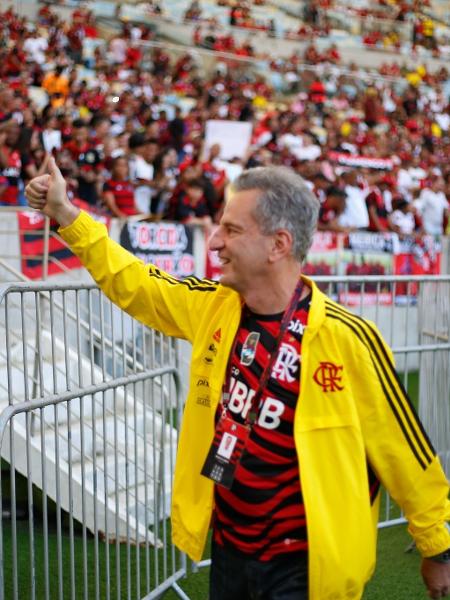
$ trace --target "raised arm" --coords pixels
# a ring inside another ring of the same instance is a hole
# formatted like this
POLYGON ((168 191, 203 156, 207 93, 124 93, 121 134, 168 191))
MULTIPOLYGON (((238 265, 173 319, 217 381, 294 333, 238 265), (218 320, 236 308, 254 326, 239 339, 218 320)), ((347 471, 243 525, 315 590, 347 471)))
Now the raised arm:
POLYGON ((202 323, 199 315, 205 314, 205 308, 217 291, 217 283, 190 278, 180 281, 151 264, 146 264, 110 238, 105 226, 91 218, 88 214, 71 204, 66 194, 66 184, 52 157, 49 163, 49 174, 40 176, 32 180, 25 190, 29 205, 54 219, 61 225, 60 234, 90 273, 104 293, 121 308, 140 321, 171 336, 192 340, 202 323))

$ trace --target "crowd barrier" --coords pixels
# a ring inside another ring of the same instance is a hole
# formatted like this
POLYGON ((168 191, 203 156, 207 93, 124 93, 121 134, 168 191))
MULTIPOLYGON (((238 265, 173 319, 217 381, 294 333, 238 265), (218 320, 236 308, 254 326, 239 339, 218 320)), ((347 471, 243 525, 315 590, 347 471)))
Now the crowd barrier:
POLYGON ((176 342, 144 327, 117 309, 92 285, 29 283, 6 284, 0 294, 0 339, 5 340, 0 349, 0 449, 2 461, 0 492, 3 519, 0 523, 0 598, 5 600, 81 598, 156 598, 169 587, 178 589, 178 581, 186 572, 186 558, 171 545, 169 520, 171 486, 182 407, 179 383, 176 342))
MULTIPOLYGON (((91 284, 27 282, 4 285, 0 293, 0 338, 6 341, 0 348, 0 446, 2 461, 0 491, 3 519, 0 529, 0 599, 88 599, 136 598, 151 600, 171 588, 178 597, 188 599, 181 586, 183 578, 200 566, 208 566, 208 559, 194 566, 171 544, 169 515, 171 487, 177 438, 182 416, 181 365, 188 359, 176 342, 146 328, 118 310, 91 284)), ((404 385, 419 402, 419 411, 449 475, 450 471, 450 417, 449 413, 450 375, 450 276, 319 277, 317 283, 331 295, 358 290, 362 301, 353 310, 377 322, 394 351, 404 385), (378 295, 384 287, 414 289, 416 302, 398 305, 363 301, 367 289, 378 295)), ((383 505, 380 528, 403 522, 398 509, 387 497, 383 505)))

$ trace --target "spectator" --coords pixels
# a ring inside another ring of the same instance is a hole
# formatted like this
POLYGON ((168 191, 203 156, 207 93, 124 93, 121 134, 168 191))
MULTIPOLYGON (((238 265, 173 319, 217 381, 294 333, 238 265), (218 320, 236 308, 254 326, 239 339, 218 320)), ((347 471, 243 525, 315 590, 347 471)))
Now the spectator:
POLYGON ((99 194, 101 190, 103 181, 101 170, 102 165, 100 154, 90 140, 88 127, 85 121, 78 119, 73 122, 72 139, 68 142, 64 146, 70 153, 77 166, 78 197, 92 206, 97 206, 99 199, 99 194))
POLYGON ((102 198, 105 205, 113 215, 119 218, 125 218, 129 216, 138 214, 135 204, 134 193, 134 188, 129 179, 129 169, 127 157, 120 156, 113 159, 111 173, 111 178, 106 181, 103 186, 103 193, 102 198))
POLYGON ((212 224, 212 216, 208 204, 206 200, 202 180, 195 179, 187 181, 182 190, 172 197, 169 206, 169 219, 181 222, 185 224, 198 224, 209 228, 212 224))
POLYGON ((62 146, 62 136, 61 131, 58 127, 58 121, 54 112, 50 112, 43 118, 43 127, 39 136, 41 144, 47 153, 50 153, 54 150, 59 151, 62 146))
POLYGON ((25 165, 23 157, 20 153, 18 146, 20 131, 19 125, 16 120, 11 119, 0 124, 0 176, 2 179, 2 192, 0 198, 0 205, 12 206, 22 204, 21 193, 23 187, 22 170, 31 177, 35 174, 30 170, 29 161, 25 165), (5 187, 5 179, 7 184, 5 187))
POLYGON ((363 103, 364 114, 364 118, 366 125, 370 128, 375 127, 379 123, 382 116, 383 108, 382 104, 380 101, 379 96, 377 90, 373 87, 369 87, 366 91, 363 103))
POLYGON ((111 137, 111 119, 101 113, 97 113, 92 118, 90 123, 91 131, 91 137, 90 135, 91 142, 99 153, 102 158, 105 156, 105 146, 109 141, 111 137))
POLYGON ((154 168, 152 163, 156 157, 158 146, 157 140, 148 138, 142 133, 134 133, 129 137, 128 144, 132 153, 129 160, 130 170, 130 179, 135 187, 135 202, 138 212, 145 214, 150 214, 151 210, 151 202, 156 190, 156 185, 154 179, 154 168))
POLYGON ((185 131, 185 125, 184 121, 182 117, 182 110, 178 105, 175 110, 174 118, 169 122, 168 126, 168 130, 172 139, 170 141, 180 157, 183 147, 183 143, 185 131))
POLYGON ((346 171, 341 175, 345 185, 344 189, 346 196, 346 205, 343 213, 339 216, 338 220, 340 227, 355 229, 366 229, 369 225, 369 216, 365 200, 365 195, 361 188, 357 185, 357 173, 355 169, 346 171))
POLYGON ((109 50, 110 54, 113 64, 120 65, 124 64, 126 59, 126 55, 128 44, 126 39, 123 35, 117 35, 112 38, 109 43, 109 50))
POLYGON ((401 238, 413 235, 416 231, 417 228, 416 223, 415 212, 412 204, 402 197, 396 197, 393 202, 393 211, 389 217, 389 221, 391 229, 398 234, 401 238))
POLYGON ((46 60, 46 53, 48 49, 48 42, 46 38, 38 32, 35 28, 30 31, 28 36, 24 42, 23 48, 27 56, 27 62, 35 62, 40 65, 44 64, 46 60))
MULTIPOLYGON (((57 65, 54 71, 47 73, 42 83, 42 88, 48 93, 51 105, 57 100, 63 99, 64 102, 69 93, 69 81, 67 77, 64 73, 65 69, 62 65, 57 65)), ((55 103, 59 105, 59 102, 55 103)))
POLYGON ((162 217, 168 210, 169 201, 176 186, 179 174, 179 169, 177 165, 177 155, 174 148, 168 147, 161 151, 156 157, 154 161, 154 180, 157 192, 152 198, 151 209, 152 214, 162 217))
POLYGON ((434 176, 429 187, 422 189, 418 198, 414 203, 420 214, 422 219, 424 232, 431 235, 439 236, 443 234, 445 230, 445 226, 449 218, 449 203, 444 192, 445 186, 444 179, 440 176, 434 176))
POLYGON ((378 179, 377 184, 370 189, 366 197, 366 203, 369 216, 369 231, 376 232, 386 232, 390 230, 389 217, 392 205, 392 197, 391 190, 395 185, 395 180, 390 175, 384 175, 378 179))
POLYGON ((345 210, 346 200, 346 192, 335 186, 330 186, 326 191, 325 201, 320 206, 319 212, 318 227, 318 231, 329 231, 343 233, 347 233, 353 229, 343 226, 339 224, 339 218, 345 210))
POLYGON ((221 146, 217 142, 210 147, 208 157, 201 163, 203 175, 211 181, 216 193, 218 203, 221 204, 224 198, 224 191, 228 181, 225 170, 220 164, 221 146))

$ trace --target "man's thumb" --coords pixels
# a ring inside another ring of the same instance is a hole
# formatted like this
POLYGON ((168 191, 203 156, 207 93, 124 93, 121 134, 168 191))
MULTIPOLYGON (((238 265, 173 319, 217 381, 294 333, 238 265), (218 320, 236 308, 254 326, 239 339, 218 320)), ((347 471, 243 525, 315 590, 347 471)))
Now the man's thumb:
POLYGON ((62 175, 60 170, 57 165, 54 157, 50 157, 49 161, 48 162, 48 171, 51 176, 51 177, 54 182, 60 181, 64 181, 64 179, 62 175))

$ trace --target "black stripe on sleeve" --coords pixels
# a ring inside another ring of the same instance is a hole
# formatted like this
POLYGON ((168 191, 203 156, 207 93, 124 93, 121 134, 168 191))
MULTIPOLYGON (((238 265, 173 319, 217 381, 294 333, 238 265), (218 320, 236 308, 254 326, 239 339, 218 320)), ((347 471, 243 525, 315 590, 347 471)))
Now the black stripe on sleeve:
MULTIPOLYGON (((187 286, 191 291, 217 291, 218 283, 211 284, 207 284, 197 283, 194 279, 190 277, 185 279, 177 279, 165 273, 164 274, 157 269, 149 270, 149 276, 154 277, 158 279, 163 280, 172 285, 179 285, 179 284, 187 286)), ((203 280, 196 280, 201 282, 203 280)))
MULTIPOLYGON (((385 366, 380 358, 372 341, 362 326, 361 322, 357 321, 355 316, 343 310, 339 311, 331 312, 327 309, 326 314, 331 318, 338 320, 348 326, 368 349, 371 355, 372 359, 377 375, 386 398, 407 441, 414 455, 424 470, 433 461, 433 455, 428 452, 414 427, 413 423, 386 370, 385 366), (386 380, 390 387, 391 393, 389 393, 384 380, 386 380), (400 408, 404 418, 401 417, 398 408, 400 408), (408 432, 406 423, 412 434, 408 432)), ((414 417, 416 416, 414 409, 406 396, 414 417)), ((332 305, 326 305, 331 311, 337 307, 332 305)))
POLYGON ((436 454, 432 443, 428 436, 404 387, 387 352, 386 348, 379 333, 373 325, 361 317, 349 312, 339 305, 326 302, 327 306, 348 317, 358 323, 360 328, 371 345, 381 365, 395 397, 396 397, 404 415, 414 433, 418 443, 421 447, 425 455, 427 454, 426 447, 428 448, 430 463, 436 454), (368 334, 367 330, 371 333, 377 345, 378 351, 373 346, 372 339, 368 334), (423 440, 420 439, 419 432, 423 435, 423 440), (380 357, 380 350, 382 358, 384 356, 384 363, 380 357), (399 387, 397 391, 395 384, 399 387))

